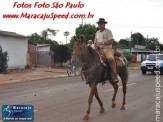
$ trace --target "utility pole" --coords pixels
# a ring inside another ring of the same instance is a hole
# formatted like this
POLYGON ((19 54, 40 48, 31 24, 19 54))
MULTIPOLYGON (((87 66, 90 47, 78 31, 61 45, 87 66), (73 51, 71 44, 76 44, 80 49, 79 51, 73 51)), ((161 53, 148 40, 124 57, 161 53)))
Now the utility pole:
POLYGON ((138 34, 137 36, 137 46, 138 44, 138 34))
POLYGON ((138 60, 138 33, 137 35, 137 62, 138 60))
POLYGON ((146 55, 147 57, 147 52, 148 48, 147 50, 148 38, 148 34, 147 36, 146 47, 146 55))
POLYGON ((131 39, 129 43, 130 52, 131 54, 131 48, 132 36, 132 30, 131 32, 131 39))
POLYGON ((82 23, 81 23, 83 27, 83 17, 82 19, 82 23))
POLYGON ((147 36, 146 47, 148 43, 148 34, 147 36))

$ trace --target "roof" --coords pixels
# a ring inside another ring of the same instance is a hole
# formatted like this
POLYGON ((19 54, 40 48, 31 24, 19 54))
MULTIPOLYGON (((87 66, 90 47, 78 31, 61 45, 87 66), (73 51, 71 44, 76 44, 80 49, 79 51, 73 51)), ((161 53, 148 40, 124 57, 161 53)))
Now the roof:
POLYGON ((3 31, 0 30, 0 35, 8 36, 17 37, 26 38, 28 37, 20 34, 18 34, 15 32, 3 31))
POLYGON ((37 47, 40 47, 51 46, 51 44, 37 44, 37 47))
POLYGON ((31 42, 28 41, 29 44, 37 45, 37 43, 31 42))
POLYGON ((114 48, 117 48, 124 49, 124 47, 118 46, 114 46, 114 48))
POLYGON ((152 55, 163 55, 162 53, 156 53, 154 54, 149 54, 152 55))

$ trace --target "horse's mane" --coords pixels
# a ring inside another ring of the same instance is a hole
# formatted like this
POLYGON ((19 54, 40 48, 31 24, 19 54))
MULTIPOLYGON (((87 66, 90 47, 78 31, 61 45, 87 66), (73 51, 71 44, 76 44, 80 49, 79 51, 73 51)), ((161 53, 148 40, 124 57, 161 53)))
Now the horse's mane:
POLYGON ((91 52, 91 55, 93 55, 93 51, 92 47, 88 46, 88 50, 90 54, 91 52))
POLYGON ((91 55, 95 57, 98 57, 97 53, 92 47, 88 46, 88 50, 91 55))

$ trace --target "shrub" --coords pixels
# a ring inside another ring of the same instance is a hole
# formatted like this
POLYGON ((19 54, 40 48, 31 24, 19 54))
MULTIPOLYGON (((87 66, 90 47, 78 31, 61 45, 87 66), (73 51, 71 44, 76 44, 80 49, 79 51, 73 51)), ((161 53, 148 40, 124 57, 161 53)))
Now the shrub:
POLYGON ((70 56, 69 48, 65 45, 59 45, 55 47, 54 52, 53 58, 55 62, 60 62, 61 64, 62 67, 62 63, 65 62, 70 59, 71 55, 70 56))
POLYGON ((133 56, 130 52, 124 51, 122 53, 126 58, 128 61, 129 62, 131 62, 133 57, 133 56))
POLYGON ((6 71, 8 67, 8 56, 7 52, 3 52, 1 45, 0 46, 0 73, 6 73, 6 71))

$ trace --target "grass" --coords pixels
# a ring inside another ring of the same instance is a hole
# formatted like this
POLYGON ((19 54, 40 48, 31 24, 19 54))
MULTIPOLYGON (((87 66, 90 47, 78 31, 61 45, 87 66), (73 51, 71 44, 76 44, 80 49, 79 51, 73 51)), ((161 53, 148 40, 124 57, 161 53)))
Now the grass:
POLYGON ((140 63, 131 63, 127 66, 130 67, 140 67, 140 63))

